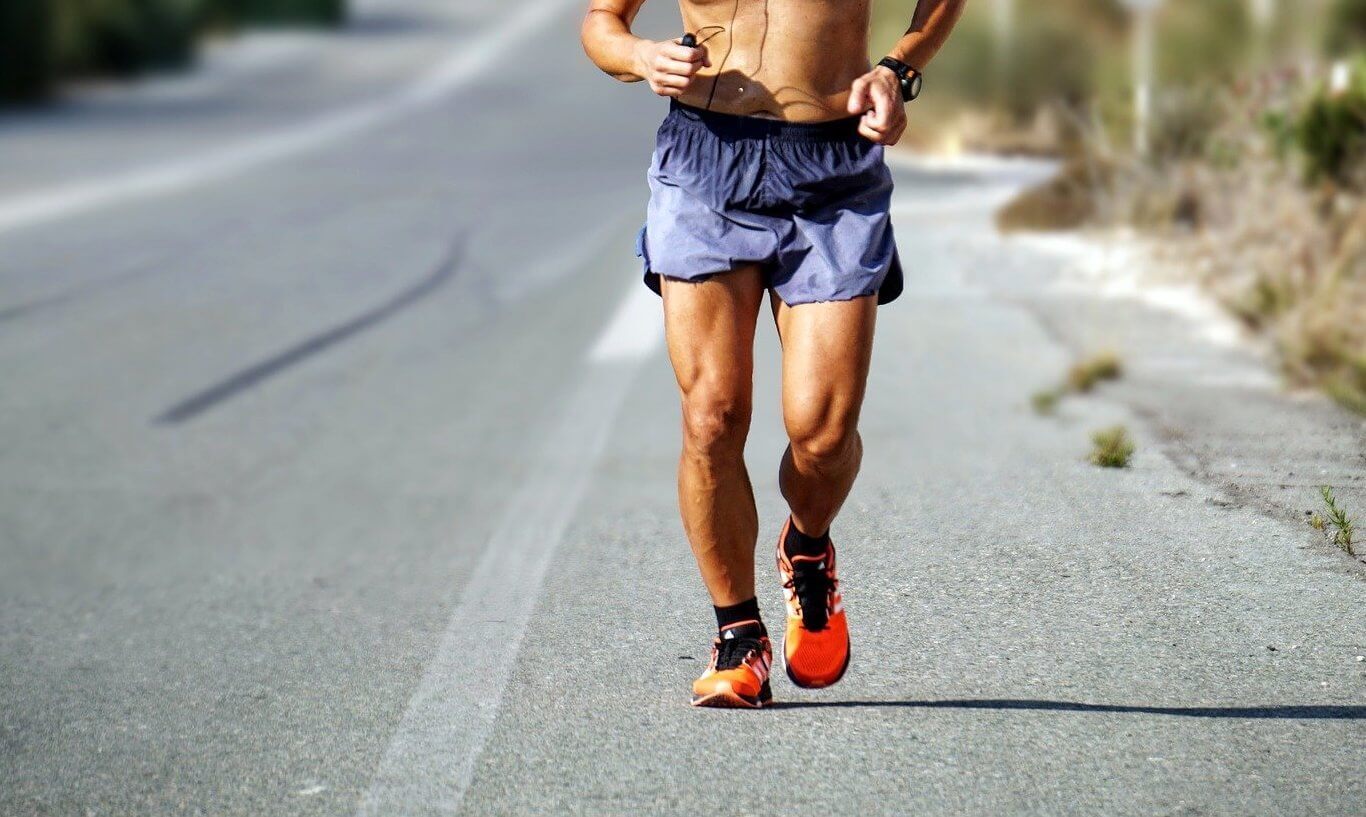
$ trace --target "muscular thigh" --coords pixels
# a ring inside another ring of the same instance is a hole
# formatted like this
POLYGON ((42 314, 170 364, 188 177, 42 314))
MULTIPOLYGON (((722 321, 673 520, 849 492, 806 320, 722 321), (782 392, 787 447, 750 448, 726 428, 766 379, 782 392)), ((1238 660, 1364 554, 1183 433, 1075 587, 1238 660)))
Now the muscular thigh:
POLYGON ((747 402, 751 391, 754 332, 765 289, 761 273, 757 267, 744 267, 728 273, 713 276, 702 282, 690 282, 668 279, 662 281, 667 348, 680 388, 685 396, 702 389, 715 397, 741 398, 747 402))
POLYGON ((832 425, 852 428, 856 423, 863 399, 871 356, 877 305, 875 295, 851 300, 804 304, 792 307, 775 298, 775 316, 782 343, 782 400, 784 416, 790 434, 826 428, 832 425))

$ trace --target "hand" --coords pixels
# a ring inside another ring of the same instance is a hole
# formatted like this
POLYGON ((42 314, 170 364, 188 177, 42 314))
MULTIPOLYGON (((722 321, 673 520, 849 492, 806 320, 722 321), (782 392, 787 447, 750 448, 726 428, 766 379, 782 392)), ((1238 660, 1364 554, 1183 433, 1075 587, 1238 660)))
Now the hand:
POLYGON ((899 141, 906 127, 905 103, 902 99, 899 80, 894 72, 884 66, 878 66, 853 82, 848 102, 849 114, 862 114, 858 129, 860 134, 876 144, 893 145, 899 141))
POLYGON ((679 97, 689 88, 700 68, 711 66, 704 47, 686 47, 673 40, 658 42, 642 40, 637 43, 635 52, 637 73, 647 81, 652 91, 660 96, 679 97))

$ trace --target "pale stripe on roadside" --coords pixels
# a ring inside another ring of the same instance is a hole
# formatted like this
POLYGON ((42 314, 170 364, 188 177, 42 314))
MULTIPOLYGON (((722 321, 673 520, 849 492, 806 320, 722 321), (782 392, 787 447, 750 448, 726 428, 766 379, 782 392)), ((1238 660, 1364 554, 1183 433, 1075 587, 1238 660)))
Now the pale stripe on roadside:
POLYGON ((529 620, 539 597, 545 574, 590 481, 624 397, 642 361, 659 348, 661 307, 654 295, 636 283, 592 348, 581 378, 568 399, 552 402, 561 407, 548 433, 532 448, 538 455, 520 489, 508 501, 500 521, 453 611, 447 628, 414 693, 358 812, 364 817, 423 814, 451 814, 458 810, 471 779, 476 761, 493 726, 529 620))
POLYGON ((0 232, 65 217, 122 201, 168 193, 240 174, 256 167, 318 149, 426 107, 477 78, 512 53, 515 44, 549 24, 572 0, 531 0, 513 5, 517 9, 472 42, 464 44, 429 73, 385 97, 317 117, 306 122, 195 155, 90 180, 81 181, 0 200, 0 232))

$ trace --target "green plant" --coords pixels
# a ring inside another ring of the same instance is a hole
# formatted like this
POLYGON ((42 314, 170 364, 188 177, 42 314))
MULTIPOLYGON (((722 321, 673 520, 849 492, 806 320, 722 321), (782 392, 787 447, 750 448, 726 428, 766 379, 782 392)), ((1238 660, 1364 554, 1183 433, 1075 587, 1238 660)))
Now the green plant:
POLYGON ((1197 86, 1168 89, 1157 97, 1150 136, 1152 157, 1160 161, 1170 161, 1208 157, 1216 140, 1212 137, 1230 114, 1220 94, 1210 85, 1203 83, 1197 86))
POLYGON ((1286 110, 1278 108, 1269 108, 1257 114, 1257 121, 1261 131, 1265 136, 1273 154, 1279 159, 1285 159, 1297 144, 1297 124, 1291 114, 1286 110))
POLYGON ((1091 437, 1093 448, 1089 458, 1090 462, 1095 465, 1108 468, 1125 468, 1129 466, 1135 450, 1135 446, 1126 428, 1122 425, 1094 432, 1091 437))
POLYGON ((1311 183, 1327 180, 1349 187, 1361 187, 1366 169, 1366 60, 1359 60, 1350 67, 1347 86, 1340 89, 1320 88, 1310 99, 1301 113, 1296 128, 1296 140, 1304 159, 1306 176, 1311 183))
POLYGON ((1036 413, 1042 415, 1052 415, 1060 402, 1068 393, 1088 393, 1101 381, 1119 379, 1123 374, 1122 364, 1118 355, 1112 352, 1102 352, 1082 360, 1071 367, 1063 383, 1057 386, 1040 390, 1031 395, 1031 406, 1036 413))
POLYGON ((1063 395, 1063 389, 1055 387, 1038 391, 1031 396, 1031 406, 1036 413, 1042 415, 1050 415, 1054 414, 1063 395))
POLYGON ((1330 53, 1344 55, 1366 49, 1366 0, 1335 0, 1329 10, 1325 44, 1330 53))
POLYGON ((1331 526, 1330 540, 1350 556, 1355 556, 1354 544, 1355 524, 1353 519, 1338 505, 1332 487, 1324 484, 1320 489, 1327 513, 1327 524, 1331 526))
POLYGON ((1069 370, 1067 377, 1067 385, 1070 390, 1079 393, 1090 392, 1099 382, 1119 379, 1123 374, 1122 364, 1118 355, 1112 352, 1102 352, 1080 361, 1069 370))

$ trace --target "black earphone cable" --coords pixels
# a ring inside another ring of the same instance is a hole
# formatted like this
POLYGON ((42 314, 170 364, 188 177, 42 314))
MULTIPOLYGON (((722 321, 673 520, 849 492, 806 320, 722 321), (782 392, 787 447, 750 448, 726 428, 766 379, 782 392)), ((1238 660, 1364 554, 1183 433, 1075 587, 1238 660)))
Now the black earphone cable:
POLYGON ((698 29, 697 34, 708 31, 713 32, 701 40, 696 42, 694 46, 699 47, 706 44, 709 40, 726 31, 725 27, 717 25, 705 26, 698 29))
POLYGON ((719 81, 733 49, 733 31, 741 0, 735 0, 729 28, 723 30, 729 33, 727 49, 714 77, 708 98, 706 109, 710 112, 719 81))

